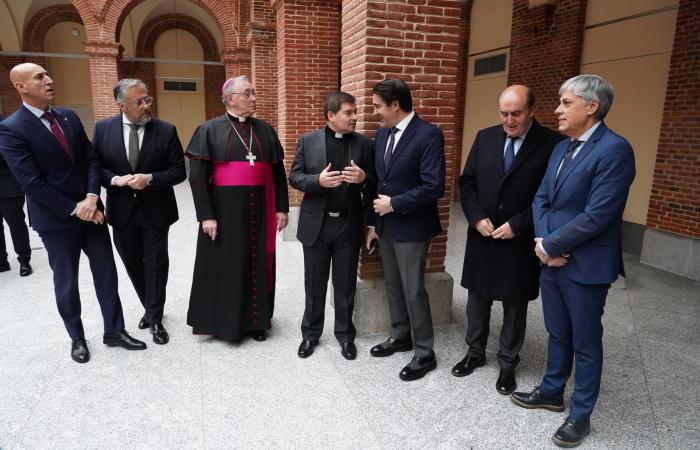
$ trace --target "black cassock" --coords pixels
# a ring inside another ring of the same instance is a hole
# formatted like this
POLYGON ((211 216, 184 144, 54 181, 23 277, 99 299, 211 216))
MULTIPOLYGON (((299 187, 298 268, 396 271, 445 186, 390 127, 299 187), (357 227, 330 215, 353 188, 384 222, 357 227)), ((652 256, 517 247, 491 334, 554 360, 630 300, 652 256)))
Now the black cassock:
POLYGON ((283 163, 283 149, 273 128, 264 121, 251 118, 240 124, 235 117, 227 115, 210 120, 197 128, 185 153, 190 161, 190 182, 198 221, 217 219, 218 234, 214 241, 199 228, 196 255, 187 321, 195 334, 215 335, 228 340, 238 340, 250 331, 270 329, 274 306, 275 282, 275 240, 276 212, 289 212, 286 176, 283 163), (255 160, 250 164, 247 147, 251 147, 255 160))

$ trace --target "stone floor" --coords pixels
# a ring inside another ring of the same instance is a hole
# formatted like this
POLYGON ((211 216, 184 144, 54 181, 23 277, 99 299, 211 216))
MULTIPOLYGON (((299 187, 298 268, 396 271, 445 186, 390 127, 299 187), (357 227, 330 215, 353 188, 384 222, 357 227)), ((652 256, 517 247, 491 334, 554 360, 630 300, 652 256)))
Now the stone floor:
MULTIPOLYGON (((32 234, 34 276, 18 278, 16 261, 11 272, 0 274, 0 445, 1 449, 123 449, 325 448, 554 448, 549 437, 565 418, 565 413, 522 410, 494 391, 498 370, 494 355, 502 312, 495 306, 487 365, 466 378, 453 378, 449 369, 465 354, 464 332, 466 290, 454 284, 454 324, 436 328, 437 370, 418 382, 400 382, 398 372, 411 356, 404 354, 382 359, 369 357, 369 348, 384 336, 358 337, 359 357, 354 361, 343 360, 332 335, 332 320, 314 356, 302 361, 296 355, 304 300, 302 254, 299 242, 278 242, 278 301, 271 334, 264 344, 249 340, 235 344, 192 335, 185 323, 195 246, 196 227, 190 192, 183 184, 177 190, 182 218, 171 230, 171 264, 165 322, 172 341, 164 347, 150 343, 148 332, 136 329, 142 310, 119 261, 121 295, 129 332, 151 344, 145 352, 130 352, 103 346, 101 320, 87 265, 82 265, 81 284, 84 323, 93 359, 86 365, 75 364, 69 357, 69 342, 54 303, 50 270, 39 238, 32 234)), ((611 289, 605 315, 605 363, 600 399, 592 421, 593 431, 583 448, 613 449, 700 448, 700 424, 698 417, 700 366, 700 293, 699 284, 645 267, 629 256, 627 289, 611 289)), ((547 345, 539 300, 531 303, 528 330, 517 377, 521 389, 530 389, 540 378, 547 345)), ((456 279, 460 278, 465 232, 465 220, 456 204, 451 222, 447 270, 456 279)))

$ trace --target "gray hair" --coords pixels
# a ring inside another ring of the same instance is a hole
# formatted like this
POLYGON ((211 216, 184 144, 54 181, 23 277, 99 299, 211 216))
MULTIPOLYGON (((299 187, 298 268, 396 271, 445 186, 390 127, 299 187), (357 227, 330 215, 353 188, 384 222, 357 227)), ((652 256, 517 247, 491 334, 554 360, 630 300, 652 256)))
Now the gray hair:
POLYGON ((222 87, 222 102, 226 105, 226 95, 233 92, 235 87, 239 82, 246 81, 250 81, 247 75, 241 75, 227 79, 222 87))
POLYGON ((128 89, 138 86, 142 86, 145 88, 147 88, 146 84, 142 80, 138 79, 133 79, 127 78, 119 80, 117 84, 113 87, 113 94, 116 101, 121 103, 125 102, 125 94, 128 89))
POLYGON ((593 100, 599 101, 599 106, 594 116, 600 120, 604 119, 609 111, 613 101, 613 88, 611 84, 600 76, 584 74, 573 77, 564 82, 560 88, 559 93, 561 96, 565 91, 569 91, 582 98, 587 105, 593 100))

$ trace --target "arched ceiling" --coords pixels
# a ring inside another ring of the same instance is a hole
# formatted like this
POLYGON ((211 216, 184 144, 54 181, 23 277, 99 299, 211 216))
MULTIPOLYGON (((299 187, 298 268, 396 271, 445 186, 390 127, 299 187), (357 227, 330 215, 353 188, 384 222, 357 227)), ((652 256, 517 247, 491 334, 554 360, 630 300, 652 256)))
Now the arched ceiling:
POLYGON ((218 27, 210 15, 205 11, 188 0, 146 0, 135 7, 124 22, 122 28, 120 35, 120 44, 125 47, 124 56, 134 56, 134 48, 137 37, 142 26, 152 19, 163 14, 174 13, 186 15, 195 19, 204 25, 214 37, 219 51, 224 47, 223 38, 218 27))

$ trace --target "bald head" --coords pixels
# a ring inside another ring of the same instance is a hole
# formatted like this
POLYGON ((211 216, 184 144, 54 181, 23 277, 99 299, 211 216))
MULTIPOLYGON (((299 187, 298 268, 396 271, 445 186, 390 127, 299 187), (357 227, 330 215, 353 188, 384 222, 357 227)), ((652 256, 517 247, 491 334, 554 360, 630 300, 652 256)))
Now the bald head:
POLYGON ((501 94, 499 98, 499 114, 501 123, 506 134, 511 137, 518 137, 523 135, 529 127, 534 115, 534 110, 533 108, 535 100, 534 94, 531 89, 526 86, 520 85, 512 85, 505 89, 501 94))
POLYGON ((24 102, 40 109, 47 109, 49 105, 55 96, 53 88, 53 81, 49 76, 47 71, 42 67, 33 63, 22 63, 12 68, 10 72, 10 80, 24 102))

